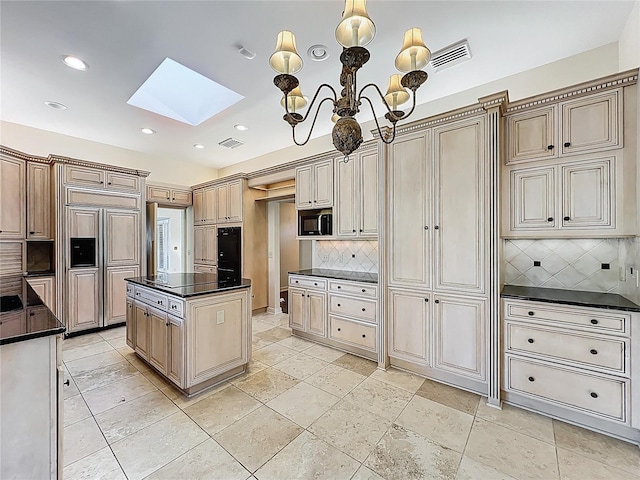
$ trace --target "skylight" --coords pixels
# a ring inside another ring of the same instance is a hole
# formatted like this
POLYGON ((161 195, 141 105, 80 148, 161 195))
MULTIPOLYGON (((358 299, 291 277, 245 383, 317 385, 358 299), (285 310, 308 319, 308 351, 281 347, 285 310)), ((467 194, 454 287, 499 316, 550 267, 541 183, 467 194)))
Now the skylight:
POLYGON ((243 96, 186 67, 167 57, 131 97, 126 103, 193 126, 198 125, 241 100, 243 96))

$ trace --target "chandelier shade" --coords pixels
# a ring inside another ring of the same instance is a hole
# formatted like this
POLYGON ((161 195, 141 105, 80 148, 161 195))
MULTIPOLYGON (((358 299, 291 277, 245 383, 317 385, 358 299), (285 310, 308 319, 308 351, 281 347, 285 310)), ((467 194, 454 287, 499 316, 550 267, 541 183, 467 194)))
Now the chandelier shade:
POLYGON ((402 75, 398 74, 390 75, 387 91, 384 98, 387 104, 393 111, 397 110, 397 107, 409 101, 410 95, 407 91, 401 84, 402 75))
POLYGON ((335 34, 336 40, 345 48, 360 46, 364 46, 370 43, 375 36, 376 31, 374 22, 370 18, 366 10, 366 0, 346 0, 343 18, 336 29, 335 34))
POLYGON ((421 69, 427 65, 431 57, 431 53, 424 43, 421 30, 418 28, 411 28, 405 32, 403 44, 402 48, 395 61, 395 65, 398 70, 402 72, 409 72, 421 69))
POLYGON ((303 95, 299 86, 298 86, 289 93, 283 96, 280 103, 284 108, 285 104, 285 98, 287 98, 288 106, 287 104, 287 109, 293 113, 307 105, 307 99, 303 95))
POLYGON ((298 53, 296 47, 295 37, 292 32, 284 30, 278 34, 275 52, 271 56, 269 60, 270 66, 277 72, 283 74, 294 74, 298 72, 302 69, 303 65, 302 59, 298 53))

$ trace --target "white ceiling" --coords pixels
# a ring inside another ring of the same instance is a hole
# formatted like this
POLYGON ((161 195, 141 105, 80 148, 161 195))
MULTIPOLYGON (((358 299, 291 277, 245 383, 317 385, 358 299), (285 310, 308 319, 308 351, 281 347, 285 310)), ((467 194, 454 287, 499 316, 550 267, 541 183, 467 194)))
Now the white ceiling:
MULTIPOLYGON (((339 47, 333 35, 345 3, 341 0, 305 1, 4 1, 0 2, 1 105, 0 116, 2 120, 142 152, 196 162, 220 168, 292 145, 290 127, 282 119, 281 94, 271 81, 275 74, 267 64, 279 30, 290 29, 296 34, 298 50, 306 63, 299 76, 303 93, 311 99, 318 85, 326 82, 339 89, 339 47), (188 125, 128 105, 126 101, 167 56, 242 95, 247 98, 196 127, 188 125), (306 55, 307 48, 318 43, 328 45, 332 56, 324 62, 312 62, 306 55), (58 57, 69 53, 84 59, 91 67, 84 73, 67 68, 58 57), (246 143, 232 150, 216 145, 231 136, 246 143), (248 60, 237 54, 237 44, 257 53, 255 60, 248 60), (44 100, 66 104, 69 110, 57 111, 44 105, 44 100), (140 127, 150 127, 158 132, 154 135, 141 135, 140 127), (239 122, 250 128, 244 133, 232 128, 239 122), (192 147, 197 142, 206 146, 202 151, 192 147)), ((372 58, 359 74, 358 83, 376 82, 383 93, 405 30, 414 26, 422 28, 424 40, 433 52, 465 38, 470 42, 473 60, 436 74, 427 68, 430 78, 418 92, 418 104, 617 41, 633 6, 633 1, 368 1, 367 8, 377 28, 377 35, 368 48, 372 58)), ((331 133, 331 108, 325 103, 312 138, 331 133)), ((367 105, 359 116, 360 123, 373 118, 367 105)), ((305 124, 299 127, 306 137, 308 128, 305 124)))

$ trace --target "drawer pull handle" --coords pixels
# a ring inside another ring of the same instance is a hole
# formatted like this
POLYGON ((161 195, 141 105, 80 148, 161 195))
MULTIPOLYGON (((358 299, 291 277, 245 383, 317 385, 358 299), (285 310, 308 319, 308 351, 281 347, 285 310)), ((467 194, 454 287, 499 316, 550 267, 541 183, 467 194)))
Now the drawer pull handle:
POLYGON ((599 352, 595 349, 591 349, 590 352, 593 355, 597 355, 598 353, 599 352))
POLYGON ((530 338, 527 340, 530 344, 534 343, 534 339, 530 338))
POLYGON ((534 382, 535 380, 535 378, 531 376, 529 378, 528 376, 528 380, 531 382, 534 382))
POLYGON ((534 312, 533 311, 529 311, 528 314, 530 316, 534 316, 534 312))
POLYGON ((341 331, 341 328, 337 328, 337 331, 341 331))
POLYGON ((591 319, 591 324, 596 325, 599 323, 598 320, 594 319, 591 319))
POLYGON ((366 335, 364 334, 362 334, 362 338, 366 338, 366 335))
POLYGON ((596 392, 592 392, 591 391, 590 396, 595 399, 596 398, 598 398, 598 394, 596 392))
POLYGON ((363 313, 365 310, 365 308, 362 308, 363 313))

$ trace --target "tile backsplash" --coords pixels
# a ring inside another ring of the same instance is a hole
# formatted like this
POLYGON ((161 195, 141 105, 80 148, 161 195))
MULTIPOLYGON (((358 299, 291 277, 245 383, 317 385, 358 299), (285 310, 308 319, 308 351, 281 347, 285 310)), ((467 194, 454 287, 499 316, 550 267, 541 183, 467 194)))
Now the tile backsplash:
POLYGON ((539 240, 505 240, 504 251, 504 274, 505 284, 591 291, 598 292, 625 293, 627 286, 624 278, 628 272, 621 272, 620 266, 624 267, 633 260, 626 260, 635 248, 628 248, 636 243, 631 239, 549 239, 539 240))
POLYGON ((379 258, 378 253, 378 241, 332 241, 314 240, 312 263, 313 268, 324 268, 328 269, 378 273, 379 258))

